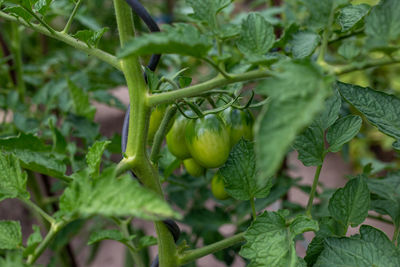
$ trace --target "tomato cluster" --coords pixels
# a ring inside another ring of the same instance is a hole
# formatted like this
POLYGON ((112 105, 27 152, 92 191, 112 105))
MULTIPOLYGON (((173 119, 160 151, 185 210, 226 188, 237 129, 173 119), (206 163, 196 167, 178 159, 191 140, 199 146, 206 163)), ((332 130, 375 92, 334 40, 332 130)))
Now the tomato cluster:
MULTIPOLYGON (((222 166, 226 161, 229 155, 231 149, 242 137, 251 140, 253 137, 253 131, 254 117, 248 109, 241 110, 230 107, 217 114, 209 114, 196 119, 190 119, 181 114, 176 118, 171 128, 166 137, 167 145, 169 150, 173 155, 182 160, 186 170, 191 175, 195 177, 199 177, 204 175, 207 169, 217 168, 222 166)), ((211 187, 214 196, 219 199, 226 199, 228 196, 224 189, 222 178, 217 171, 213 178, 211 187)))

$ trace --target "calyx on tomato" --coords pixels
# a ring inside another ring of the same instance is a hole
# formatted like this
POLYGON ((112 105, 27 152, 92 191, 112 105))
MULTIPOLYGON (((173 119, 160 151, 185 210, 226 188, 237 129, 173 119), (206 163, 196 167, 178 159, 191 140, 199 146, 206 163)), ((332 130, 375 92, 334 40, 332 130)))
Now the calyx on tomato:
POLYGON ((190 158, 189 159, 183 160, 183 163, 187 172, 192 176, 194 177, 198 177, 203 176, 205 172, 205 168, 198 164, 194 159, 190 158))
POLYGON ((253 140, 253 133, 254 117, 252 113, 247 109, 243 110, 235 109, 231 107, 224 110, 221 114, 221 116, 224 120, 228 128, 230 136, 231 145, 234 146, 242 137, 248 140, 253 140))
POLYGON ((212 193, 216 199, 223 200, 224 200, 230 197, 229 196, 227 192, 225 191, 223 178, 219 172, 217 172, 213 177, 211 183, 211 189, 212 193))
POLYGON ((189 121, 186 127, 185 136, 186 144, 193 159, 198 163, 205 168, 217 168, 224 164, 229 155, 230 149, 230 143, 229 132, 223 120, 217 114, 209 114, 204 117, 189 121))
POLYGON ((175 156, 180 159, 186 159, 191 157, 191 155, 187 146, 185 142, 185 130, 189 120, 182 115, 180 114, 175 120, 172 126, 172 127, 166 136, 166 140, 169 151, 175 156))

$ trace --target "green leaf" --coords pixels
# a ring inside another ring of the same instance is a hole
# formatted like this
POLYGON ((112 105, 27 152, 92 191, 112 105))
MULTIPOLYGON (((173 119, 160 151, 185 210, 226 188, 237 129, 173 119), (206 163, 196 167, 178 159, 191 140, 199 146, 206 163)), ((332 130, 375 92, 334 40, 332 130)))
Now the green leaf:
POLYGON ((337 20, 340 25, 342 29, 342 32, 345 32, 351 29, 366 16, 370 8, 370 6, 366 4, 360 4, 358 5, 349 5, 344 7, 339 11, 339 15, 337 19, 337 20))
POLYGON ((24 20, 28 23, 30 23, 30 21, 33 17, 30 13, 23 8, 19 6, 9 6, 11 7, 7 7, 2 10, 3 11, 10 14, 10 15, 14 16, 18 18, 22 18, 24 20))
POLYGON ((157 243, 158 243, 156 238, 152 236, 144 236, 140 238, 139 242, 138 249, 147 248, 147 247, 157 245, 157 243))
POLYGON ((247 243, 241 247, 240 255, 250 260, 251 261, 249 266, 256 267, 267 267, 272 266, 277 267, 298 266, 302 266, 296 254, 294 239, 296 236, 305 232, 318 230, 318 223, 304 215, 298 215, 292 220, 287 220, 283 215, 278 212, 266 212, 257 217, 257 218, 245 232, 245 238, 247 243))
POLYGON ((239 200, 247 200, 255 198, 262 198, 267 196, 272 185, 273 184, 268 184, 265 186, 261 187, 257 184, 256 177, 257 171, 254 150, 254 143, 246 140, 242 138, 233 148, 224 166, 220 168, 220 172, 223 177, 225 189, 229 195, 239 200))
POLYGON ((333 95, 328 98, 325 102, 323 111, 317 117, 315 121, 323 130, 325 130, 331 126, 333 124, 334 124, 338 117, 341 107, 342 102, 341 97, 338 91, 339 90, 334 90, 333 95))
POLYGON ((97 176, 99 175, 101 159, 104 152, 106 148, 111 142, 109 141, 96 141, 94 145, 93 146, 89 148, 88 154, 86 156, 86 161, 88 165, 89 173, 92 176, 97 176))
POLYGON ((275 40, 275 35, 273 30, 273 26, 267 21, 266 21, 264 17, 259 14, 255 13, 250 13, 242 22, 241 29, 240 38, 237 43, 239 50, 244 54, 253 56, 262 55, 266 54, 272 47, 275 40))
POLYGON ((6 254, 5 258, 0 257, 0 266, 5 267, 27 267, 38 266, 36 265, 29 265, 25 264, 25 260, 23 258, 21 251, 14 251, 6 253, 6 254))
POLYGON ((36 11, 42 15, 46 15, 45 14, 49 9, 52 2, 52 0, 37 0, 33 7, 36 11))
POLYGON ((20 223, 16 221, 0 221, 0 249, 7 249, 9 250, 21 248, 22 244, 22 235, 20 223))
POLYGON ((134 180, 129 174, 116 178, 115 167, 110 167, 102 172, 102 173, 97 179, 91 179, 87 170, 76 173, 72 176, 74 180, 63 193, 60 200, 60 208, 62 212, 72 215, 87 217, 95 215, 114 216, 133 216, 144 219, 151 220, 157 220, 171 217, 180 218, 180 216, 177 212, 173 211, 171 207, 154 192, 140 185, 138 181, 134 180))
POLYGON ((293 146, 299 153, 298 157, 302 162, 305 166, 318 166, 323 163, 324 153, 324 131, 318 124, 314 123, 306 129, 303 133, 296 137, 293 146))
POLYGON ((376 211, 382 214, 387 214, 390 216, 397 227, 400 225, 400 171, 396 172, 388 173, 384 178, 380 179, 372 179, 374 178, 367 179, 368 188, 373 195, 371 202, 371 207, 376 211))
POLYGON ((255 133, 256 143, 263 144, 255 147, 257 161, 257 165, 260 170, 259 181, 264 181, 272 176, 279 167, 287 151, 298 133, 311 123, 315 116, 323 107, 324 101, 328 94, 328 89, 331 84, 331 76, 325 77, 317 67, 306 61, 285 61, 278 64, 276 68, 276 72, 274 76, 260 83, 257 91, 261 94, 269 96, 270 101, 264 108, 257 120, 255 127, 255 133))
POLYGON ((360 238, 353 237, 347 238, 336 238, 330 237, 325 240, 324 249, 317 261, 314 267, 334 267, 338 266, 377 267, 393 267, 400 266, 400 252, 386 236, 384 233, 379 230, 367 225, 362 225, 360 229, 360 238))
POLYGON ((18 198, 29 199, 30 196, 26 188, 27 174, 21 170, 19 160, 15 156, 11 154, 7 155, 1 152, 0 153, 0 201, 1 201, 7 198, 18 198))
POLYGON ((360 55, 361 51, 361 48, 357 46, 357 41, 355 40, 347 40, 343 42, 342 43, 338 49, 338 54, 342 56, 346 59, 351 60, 349 59, 353 59, 360 55))
POLYGON ((324 249, 324 239, 328 237, 337 236, 342 235, 344 231, 343 226, 330 217, 322 217, 319 222, 319 230, 315 234, 315 236, 310 243, 307 248, 307 252, 305 258, 304 258, 307 263, 307 266, 313 266, 316 261, 318 257, 324 249))
POLYGON ((344 188, 338 188, 329 201, 329 211, 333 218, 340 222, 346 226, 350 225, 354 227, 360 224, 365 220, 368 215, 369 206, 370 202, 370 192, 368 188, 367 184, 365 180, 362 176, 360 176, 350 180, 344 188))
POLYGON ((194 12, 195 13, 191 16, 194 18, 209 25, 211 28, 215 29, 217 25, 216 16, 216 14, 226 7, 231 3, 231 0, 200 0, 202 1, 196 0, 186 0, 186 3, 191 6, 194 12))
POLYGON ((24 251, 23 255, 26 256, 27 256, 34 251, 39 244, 43 239, 40 231, 40 227, 37 225, 33 225, 33 227, 32 227, 34 231, 33 232, 28 238, 27 242, 27 246, 24 251))
POLYGON ((110 29, 108 28, 101 28, 103 29, 95 30, 81 30, 74 34, 73 36, 78 39, 86 43, 88 47, 93 48, 97 48, 98 44, 100 40, 104 34, 106 32, 110 29))
POLYGON ((309 12, 309 16, 307 21, 307 25, 312 29, 317 31, 331 25, 328 25, 330 17, 331 12, 339 6, 345 4, 349 2, 348 0, 326 0, 322 1, 318 0, 300 0, 307 8, 309 12))
POLYGON ((59 154, 52 152, 52 148, 46 145, 37 137, 31 134, 21 134, 18 136, 14 136, 0 139, 0 148, 5 152, 14 154, 20 161, 23 168, 54 177, 64 179, 66 179, 65 175, 66 165, 63 163, 64 155, 59 154))
POLYGON ((396 41, 400 36, 400 1, 394 0, 382 0, 379 4, 373 7, 369 15, 365 19, 365 32, 368 37, 367 43, 369 47, 374 48, 379 48, 387 46, 392 42, 396 41))
POLYGON ((133 55, 137 55, 166 54, 174 54, 187 55, 197 57, 205 57, 212 46, 211 41, 206 36, 202 34, 193 26, 189 24, 176 23, 172 26, 168 25, 163 25, 163 31, 154 33, 144 34, 127 43, 118 53, 118 58, 124 58, 133 55))
POLYGON ((108 230, 103 230, 92 232, 90 236, 88 241, 88 245, 91 245, 98 242, 105 240, 114 240, 123 243, 128 241, 119 230, 113 229, 106 229, 108 230))
POLYGON ((329 144, 329 152, 337 152, 341 150, 343 145, 348 142, 355 137, 358 133, 361 127, 362 121, 361 117, 354 115, 349 115, 336 121, 328 130, 326 136, 327 141, 329 144))
POLYGON ((340 82, 337 82, 337 86, 342 96, 359 111, 366 117, 368 121, 374 125, 382 132, 400 141, 400 99, 393 95, 371 89, 367 87, 365 88, 355 85, 348 84, 340 82))
POLYGON ((310 56, 318 45, 320 41, 320 36, 317 34, 311 31, 300 31, 295 34, 294 34, 292 39, 290 42, 290 47, 292 54, 294 58, 304 58, 310 56))
POLYGON ((73 112, 77 115, 79 115, 88 118, 89 120, 93 120, 96 113, 96 108, 90 105, 89 95, 82 89, 75 85, 72 81, 68 80, 68 85, 69 91, 72 101, 73 112))

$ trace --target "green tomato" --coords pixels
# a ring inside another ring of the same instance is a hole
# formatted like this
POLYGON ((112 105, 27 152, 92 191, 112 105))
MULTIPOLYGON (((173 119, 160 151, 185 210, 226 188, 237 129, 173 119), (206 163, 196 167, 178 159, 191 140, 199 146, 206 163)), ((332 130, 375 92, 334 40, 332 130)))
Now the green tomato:
POLYGON ((229 196, 227 192, 225 191, 223 179, 219 172, 218 172, 213 176, 211 184, 211 190, 215 198, 220 200, 224 200, 228 198, 229 198, 229 196))
POLYGON ((187 124, 190 121, 182 115, 179 115, 175 120, 172 126, 172 127, 166 136, 166 140, 169 151, 175 156, 180 159, 186 159, 191 157, 189 150, 185 142, 185 131, 187 124))
POLYGON ((153 143, 154 137, 158 129, 159 128, 163 118, 166 111, 167 105, 159 105, 153 110, 150 117, 148 135, 148 141, 151 145, 152 141, 153 143))
POLYGON ((252 113, 248 109, 244 110, 235 109, 230 107, 224 110, 221 114, 221 116, 224 120, 228 128, 230 136, 231 145, 234 146, 242 137, 249 140, 253 140, 253 131, 254 117, 252 113))
POLYGON ((192 176, 194 177, 198 177, 203 176, 205 172, 205 168, 204 168, 195 161, 194 159, 190 158, 189 159, 183 160, 183 163, 187 172, 192 176))
POLYGON ((195 120, 190 120, 186 127, 185 136, 186 144, 193 159, 205 168, 217 168, 224 164, 229 155, 230 149, 230 143, 229 132, 223 120, 218 115, 210 114, 195 120))

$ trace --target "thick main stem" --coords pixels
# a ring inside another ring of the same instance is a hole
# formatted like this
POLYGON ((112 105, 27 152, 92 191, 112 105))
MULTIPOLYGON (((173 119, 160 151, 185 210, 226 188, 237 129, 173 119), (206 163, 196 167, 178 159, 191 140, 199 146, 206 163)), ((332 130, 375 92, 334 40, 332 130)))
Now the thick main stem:
MULTIPOLYGON (((163 197, 163 193, 161 187, 158 177, 158 170, 155 169, 149 160, 146 149, 146 142, 150 113, 150 106, 148 105, 147 90, 141 67, 137 56, 131 56, 121 60, 120 64, 126 80, 129 89, 130 111, 130 118, 126 154, 128 158, 133 158, 133 171, 143 184, 163 197)), ((176 267, 176 247, 172 236, 163 222, 159 221, 155 223, 158 240, 159 258, 160 267, 176 267)), ((124 46, 128 40, 134 37, 134 29, 131 8, 122 0, 114 0, 114 4, 121 45, 124 46)))

